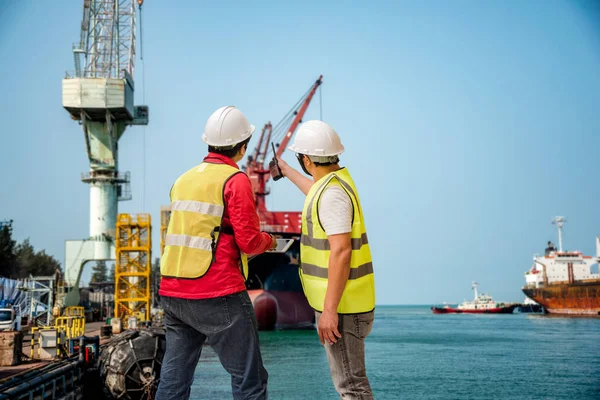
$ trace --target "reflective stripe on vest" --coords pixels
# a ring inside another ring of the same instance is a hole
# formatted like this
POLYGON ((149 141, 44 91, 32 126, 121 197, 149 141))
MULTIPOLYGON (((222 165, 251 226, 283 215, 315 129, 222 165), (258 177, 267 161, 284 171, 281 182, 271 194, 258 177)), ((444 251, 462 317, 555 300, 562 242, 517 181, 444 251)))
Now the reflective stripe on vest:
MULTIPOLYGON (((225 208, 224 199, 224 191, 225 183, 233 176, 241 171, 226 164, 203 163, 182 174, 176 181, 171 191, 170 219, 165 238, 165 246, 161 261, 161 276, 187 279, 196 279, 205 275, 213 261, 221 229, 222 220, 225 208)), ((247 255, 241 253, 241 271, 245 280, 248 275, 247 255)))
POLYGON ((352 252, 349 277, 337 310, 340 314, 348 314, 368 312, 375 308, 375 293, 373 267, 367 234, 360 203, 354 183, 346 168, 343 168, 322 178, 313 185, 306 198, 302 218, 301 257, 301 277, 306 297, 312 308, 322 312, 327 288, 328 271, 330 252, 330 245, 325 232, 319 221, 318 214, 319 204, 322 193, 329 185, 338 185, 347 193, 352 202, 353 208, 353 216, 351 236, 351 244, 352 252))

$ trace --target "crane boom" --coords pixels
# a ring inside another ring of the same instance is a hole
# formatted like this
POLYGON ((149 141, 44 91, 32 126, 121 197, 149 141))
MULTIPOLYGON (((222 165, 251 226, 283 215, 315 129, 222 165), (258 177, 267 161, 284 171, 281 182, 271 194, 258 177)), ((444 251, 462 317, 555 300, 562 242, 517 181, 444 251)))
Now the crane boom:
POLYGON ((136 13, 134 0, 86 0, 84 4, 84 10, 79 43, 73 46, 75 65, 76 77, 93 78, 124 78, 126 72, 132 81, 134 74, 136 31, 136 13), (80 55, 84 56, 84 66, 81 65, 80 55))
POLYGON ((252 154, 252 159, 249 159, 249 162, 254 162, 260 164, 258 165, 263 165, 264 157, 266 156, 267 148, 266 143, 263 151, 261 144, 269 142, 272 128, 270 121, 262 129, 258 144, 255 149, 253 156, 252 154), (266 138, 267 139, 263 141, 266 131, 268 131, 266 138))
POLYGON ((277 156, 281 157, 291 138, 297 127, 301 121, 317 89, 322 83, 322 74, 318 79, 313 85, 313 86, 293 121, 285 136, 282 141, 279 145, 277 152, 277 156))
POLYGON ((262 152, 261 165, 263 165, 263 169, 264 167, 264 161, 266 157, 268 150, 268 145, 270 142, 270 140, 272 132, 272 126, 270 122, 267 125, 267 129, 268 131, 266 139, 264 142, 264 147, 262 152))

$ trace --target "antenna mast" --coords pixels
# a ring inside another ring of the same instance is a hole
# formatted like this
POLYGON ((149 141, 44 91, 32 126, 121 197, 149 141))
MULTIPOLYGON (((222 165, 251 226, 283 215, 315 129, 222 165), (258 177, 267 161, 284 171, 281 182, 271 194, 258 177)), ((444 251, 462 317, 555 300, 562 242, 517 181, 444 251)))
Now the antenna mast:
POLYGON ((563 250, 562 245, 562 228, 565 222, 567 222, 567 219, 561 216, 557 216, 552 220, 552 224, 557 225, 558 231, 559 251, 560 252, 564 251, 563 250))

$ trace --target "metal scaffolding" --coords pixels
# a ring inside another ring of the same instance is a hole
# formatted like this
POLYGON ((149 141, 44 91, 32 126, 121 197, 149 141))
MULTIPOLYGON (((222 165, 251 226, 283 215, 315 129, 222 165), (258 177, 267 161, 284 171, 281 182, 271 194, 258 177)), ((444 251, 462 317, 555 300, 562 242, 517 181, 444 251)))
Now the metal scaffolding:
POLYGON ((76 77, 95 78, 125 78, 125 70, 133 79, 134 73, 134 63, 136 55, 135 47, 136 41, 136 23, 135 0, 89 0, 84 2, 83 18, 79 44, 73 44, 76 73, 76 77), (81 54, 85 57, 83 67, 81 63, 81 54))
POLYGON ((18 288, 27 295, 29 304, 28 303, 30 321, 34 321, 37 326, 51 326, 53 322, 54 288, 56 276, 39 276, 37 277, 30 277, 25 280, 22 287, 18 288))
POLYGON ((129 214, 118 214, 116 229, 116 255, 115 278, 115 317, 125 320, 130 317, 134 316, 141 321, 150 321, 151 297, 150 289, 151 285, 151 219, 150 214, 137 214, 136 218, 129 214))

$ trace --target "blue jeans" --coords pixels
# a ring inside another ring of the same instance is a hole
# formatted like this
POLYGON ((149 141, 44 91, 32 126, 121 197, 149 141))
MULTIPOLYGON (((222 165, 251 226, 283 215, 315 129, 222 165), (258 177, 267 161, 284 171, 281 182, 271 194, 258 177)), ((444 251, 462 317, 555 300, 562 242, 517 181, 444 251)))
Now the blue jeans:
POLYGON ((160 381, 155 400, 181 400, 189 398, 195 370, 201 354, 203 344, 207 342, 218 356, 223 367, 231 376, 232 393, 235 400, 260 400, 267 399, 267 386, 268 374, 263 365, 259 344, 257 325, 253 307, 247 291, 216 298, 195 300, 160 296, 165 315, 166 335, 166 350, 161 369, 160 381))

